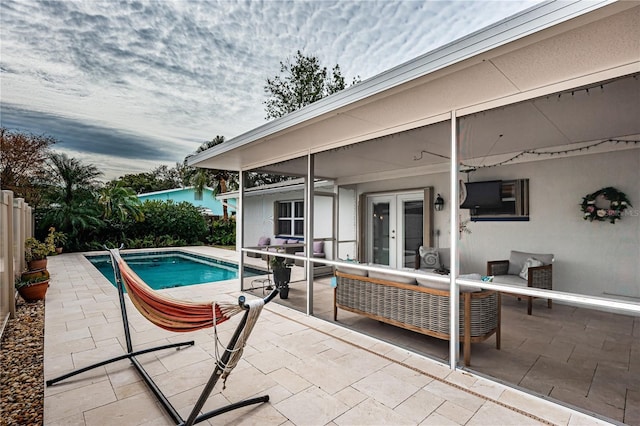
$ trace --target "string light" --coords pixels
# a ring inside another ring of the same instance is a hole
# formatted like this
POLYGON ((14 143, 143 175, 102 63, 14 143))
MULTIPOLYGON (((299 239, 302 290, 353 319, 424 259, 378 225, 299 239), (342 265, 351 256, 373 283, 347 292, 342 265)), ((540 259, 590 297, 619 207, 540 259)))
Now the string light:
MULTIPOLYGON (((617 144, 621 143, 638 145, 640 144, 640 140, 609 139, 597 142, 590 145, 577 148, 567 149, 555 151, 541 151, 536 149, 532 150, 525 150, 505 160, 495 163, 487 165, 479 165, 477 166, 461 163, 462 166, 470 168, 470 170, 465 170, 465 173, 479 169, 496 167, 504 165, 514 161, 526 155, 535 155, 539 156, 546 155, 552 156, 557 155, 564 155, 569 153, 583 151, 601 145, 608 143, 613 143, 617 144)), ((450 159, 450 157, 424 150, 422 150, 419 157, 414 155, 414 161, 418 161, 422 159, 425 154, 433 155, 445 159, 450 159)))

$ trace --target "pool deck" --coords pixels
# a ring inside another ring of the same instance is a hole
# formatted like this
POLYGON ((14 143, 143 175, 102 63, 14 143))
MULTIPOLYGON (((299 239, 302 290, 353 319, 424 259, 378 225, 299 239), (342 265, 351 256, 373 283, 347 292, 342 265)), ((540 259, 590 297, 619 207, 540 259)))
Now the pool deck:
MULTIPOLYGON (((220 382, 204 406, 208 410, 254 396, 269 394, 271 401, 223 414, 200 424, 321 425, 522 425, 530 424, 603 425, 609 423, 467 372, 450 370, 447 365, 276 303, 266 305, 250 337, 242 359, 227 381, 225 390, 220 382)), ((51 379, 72 370, 124 352, 124 337, 116 289, 80 254, 65 254, 48 258, 51 280, 45 306, 45 380, 51 379)), ((127 361, 121 361, 82 374, 45 389, 44 425, 174 425, 127 361)), ((182 335, 165 331, 152 325, 126 299, 135 349, 195 339, 195 346, 179 351, 170 350, 139 356, 141 362, 181 415, 186 418, 214 368, 215 358, 213 328, 182 335)), ((175 288, 163 291, 177 298, 199 301, 236 301, 240 294, 238 279, 219 283, 175 288)), ((191 247, 186 250, 232 261, 238 260, 235 252, 207 247, 191 247)), ((222 342, 227 342, 240 317, 236 316, 217 328, 222 342)))

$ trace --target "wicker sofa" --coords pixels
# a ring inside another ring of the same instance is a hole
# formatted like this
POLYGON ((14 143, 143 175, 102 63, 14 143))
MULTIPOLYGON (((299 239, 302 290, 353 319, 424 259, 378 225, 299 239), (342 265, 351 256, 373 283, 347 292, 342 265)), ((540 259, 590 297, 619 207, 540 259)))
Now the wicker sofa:
MULTIPOLYGON (((334 291, 334 320, 337 321, 338 308, 430 336, 446 340, 450 340, 449 323, 449 293, 442 284, 429 280, 429 274, 425 273, 425 280, 419 280, 419 284, 404 277, 396 276, 392 279, 381 279, 382 275, 370 276, 364 271, 353 268, 339 268, 336 272, 337 285, 334 291)), ((496 348, 500 350, 501 301, 499 293, 494 291, 463 289, 460 294, 459 336, 463 344, 464 364, 469 367, 471 355, 471 343, 481 342, 496 334, 496 348)))

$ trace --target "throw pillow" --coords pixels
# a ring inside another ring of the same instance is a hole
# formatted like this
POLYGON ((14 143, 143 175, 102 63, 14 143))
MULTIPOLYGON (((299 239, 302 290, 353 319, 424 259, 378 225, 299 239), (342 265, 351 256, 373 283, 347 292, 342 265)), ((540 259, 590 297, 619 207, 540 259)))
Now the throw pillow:
POLYGON ((314 254, 319 253, 324 253, 324 241, 314 241, 313 244, 313 252, 314 254))
POLYGON ((550 264, 553 262, 554 256, 553 254, 542 254, 526 252, 522 252, 513 250, 510 252, 508 275, 518 275, 523 268, 525 261, 529 258, 534 258, 543 262, 543 264, 550 264))
POLYGON ((523 267, 519 274, 520 277, 526 280, 528 280, 528 269, 531 267, 543 266, 543 262, 534 258, 528 258, 525 262, 523 267))
POLYGON ((438 250, 436 248, 420 246, 419 251, 419 255, 422 260, 422 264, 421 266, 425 268, 438 269, 440 268, 440 263, 438 250))

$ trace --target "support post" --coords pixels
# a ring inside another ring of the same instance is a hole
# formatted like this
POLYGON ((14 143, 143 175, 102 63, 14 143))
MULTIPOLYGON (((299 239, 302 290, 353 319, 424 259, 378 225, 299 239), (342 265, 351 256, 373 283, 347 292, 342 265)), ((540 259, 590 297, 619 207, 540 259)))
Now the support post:
POLYGON ((314 180, 315 158, 314 154, 309 153, 307 157, 307 171, 305 185, 305 255, 306 259, 305 266, 305 270, 307 289, 307 304, 306 309, 307 315, 313 315, 313 290, 314 272, 313 274, 314 263, 310 260, 313 256, 314 220, 314 199, 315 191, 314 180))
POLYGON ((459 271, 459 258, 458 253, 459 231, 459 185, 458 181, 459 165, 458 123, 455 110, 451 110, 451 136, 450 185, 451 200, 450 219, 451 226, 450 237, 450 306, 450 368, 455 370, 459 359, 459 293, 456 281, 459 271))
POLYGON ((244 252, 241 250, 245 247, 244 234, 244 205, 243 207, 245 191, 245 182, 246 172, 241 169, 239 173, 239 185, 238 198, 236 208, 236 249, 239 253, 238 269, 238 273, 240 284, 240 291, 244 291, 244 252))

